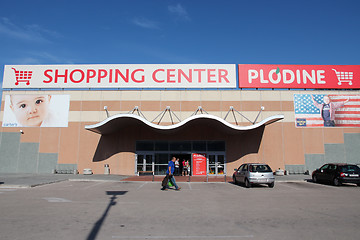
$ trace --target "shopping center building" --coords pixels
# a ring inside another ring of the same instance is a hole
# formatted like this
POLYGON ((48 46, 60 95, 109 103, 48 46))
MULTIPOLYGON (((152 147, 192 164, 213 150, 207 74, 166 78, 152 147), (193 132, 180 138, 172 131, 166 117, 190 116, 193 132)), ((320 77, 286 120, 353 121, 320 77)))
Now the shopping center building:
POLYGON ((360 163, 360 65, 310 65, 194 64, 148 64, 126 65, 5 65, 1 106, 0 153, 0 173, 30 173, 77 172, 91 171, 95 174, 104 174, 109 168, 111 174, 134 175, 144 172, 152 172, 156 175, 164 175, 168 161, 173 156, 190 162, 191 175, 232 175, 233 170, 245 162, 257 162, 269 164, 273 170, 284 169, 290 174, 310 172, 326 162, 337 162, 360 163))

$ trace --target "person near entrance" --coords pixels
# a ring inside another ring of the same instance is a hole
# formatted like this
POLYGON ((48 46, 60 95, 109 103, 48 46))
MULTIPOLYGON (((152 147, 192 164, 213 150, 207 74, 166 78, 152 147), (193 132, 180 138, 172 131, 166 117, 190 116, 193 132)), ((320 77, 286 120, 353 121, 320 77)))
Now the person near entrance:
POLYGON ((169 161, 168 166, 166 173, 166 175, 163 180, 162 183, 162 189, 160 190, 167 190, 168 186, 168 181, 170 180, 173 184, 174 185, 176 190, 180 190, 182 188, 177 185, 173 174, 174 174, 175 169, 175 165, 176 157, 171 157, 173 158, 169 161))
POLYGON ((186 160, 186 166, 187 172, 190 177, 191 174, 191 168, 189 162, 189 160, 186 160))
POLYGON ((179 171, 179 159, 178 157, 175 161, 175 175, 178 176, 179 176, 180 172, 179 171))

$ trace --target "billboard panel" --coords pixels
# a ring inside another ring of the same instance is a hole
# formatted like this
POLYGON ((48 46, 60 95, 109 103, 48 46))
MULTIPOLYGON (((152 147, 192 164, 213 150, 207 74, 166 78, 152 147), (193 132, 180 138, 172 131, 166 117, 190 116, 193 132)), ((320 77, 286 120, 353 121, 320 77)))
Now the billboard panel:
POLYGON ((128 64, 126 65, 6 65, 5 68, 3 82, 3 88, 7 89, 12 88, 92 88, 236 88, 236 68, 234 64, 207 64, 203 65, 197 64, 167 64, 163 65, 147 64, 136 64, 134 65, 128 64))
POLYGON ((239 88, 294 88, 317 89, 360 89, 360 65, 271 65, 249 64, 239 64, 239 88))
POLYGON ((296 127, 360 127, 360 95, 337 95, 333 94, 329 95, 319 94, 294 94, 295 123, 296 127))
POLYGON ((26 94, 22 95, 6 95, 5 100, 3 120, 2 127, 68 127, 68 121, 70 97, 69 95, 49 95, 44 93, 35 95, 26 94))

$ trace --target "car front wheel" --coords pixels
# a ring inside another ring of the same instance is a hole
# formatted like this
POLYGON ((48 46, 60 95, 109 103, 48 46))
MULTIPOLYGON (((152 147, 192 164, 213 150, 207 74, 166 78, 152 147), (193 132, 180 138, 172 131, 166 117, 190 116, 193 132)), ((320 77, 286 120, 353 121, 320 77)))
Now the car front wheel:
POLYGON ((233 180, 234 184, 238 185, 238 181, 236 179, 235 175, 233 175, 233 180))
POLYGON ((273 182, 269 184, 268 183, 269 188, 273 188, 274 186, 274 182, 273 182))
POLYGON ((312 178, 313 182, 316 183, 318 182, 316 175, 313 175, 312 178))

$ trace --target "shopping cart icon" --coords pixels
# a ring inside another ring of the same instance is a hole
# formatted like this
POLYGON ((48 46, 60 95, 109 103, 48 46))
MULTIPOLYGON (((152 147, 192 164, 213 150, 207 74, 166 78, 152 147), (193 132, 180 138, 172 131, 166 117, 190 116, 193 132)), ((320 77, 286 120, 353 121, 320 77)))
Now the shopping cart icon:
POLYGON ((353 76, 353 72, 339 72, 334 69, 331 70, 335 71, 336 75, 338 79, 338 85, 342 85, 340 84, 347 82, 350 84, 348 85, 352 85, 353 76))
POLYGON ((16 79, 15 85, 18 85, 20 81, 21 82, 25 82, 27 86, 28 85, 30 84, 31 76, 32 78, 33 71, 18 71, 14 68, 11 68, 15 71, 15 75, 16 79))

